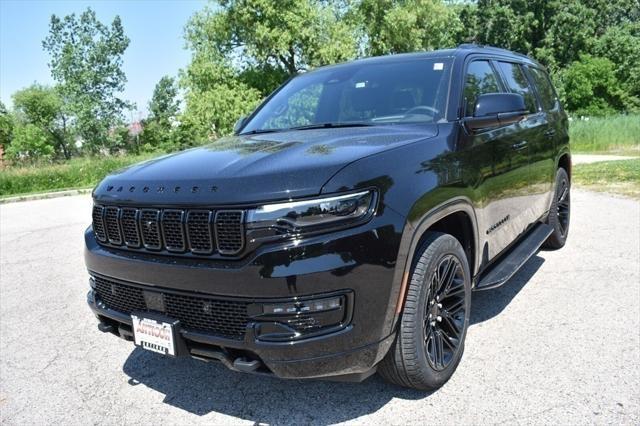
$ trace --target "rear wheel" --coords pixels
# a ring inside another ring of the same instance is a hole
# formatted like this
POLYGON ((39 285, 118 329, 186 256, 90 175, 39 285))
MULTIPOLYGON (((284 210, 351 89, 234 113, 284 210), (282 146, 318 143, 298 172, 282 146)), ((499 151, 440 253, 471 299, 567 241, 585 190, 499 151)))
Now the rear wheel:
POLYGON ((568 234, 570 221, 570 181, 567 173, 565 169, 559 168, 556 174, 556 178, 555 191, 547 222, 554 230, 543 245, 543 248, 550 249, 557 249, 561 248, 565 245, 568 234))
POLYGON ((422 390, 432 390, 440 387, 451 377, 461 359, 464 348, 464 341, 469 320, 471 291, 469 266, 463 249, 458 240, 449 234, 429 233, 417 253, 395 342, 379 366, 378 371, 387 380, 395 384, 422 390))

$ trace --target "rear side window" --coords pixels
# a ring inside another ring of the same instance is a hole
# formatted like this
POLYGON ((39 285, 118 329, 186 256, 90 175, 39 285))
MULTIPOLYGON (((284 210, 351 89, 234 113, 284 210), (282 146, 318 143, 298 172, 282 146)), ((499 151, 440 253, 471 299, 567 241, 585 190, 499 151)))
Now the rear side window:
POLYGON ((488 61, 473 61, 468 66, 464 90, 465 106, 465 116, 471 116, 474 111, 478 96, 482 94, 500 92, 497 76, 488 61))
POLYGON ((521 94, 524 98, 528 112, 533 113, 537 111, 536 99, 531 87, 520 65, 506 62, 498 62, 500 68, 505 78, 505 81, 507 86, 511 92, 521 94))
POLYGON ((555 109, 557 106, 557 98, 554 90, 547 73, 537 68, 529 67, 530 74, 537 89, 542 106, 545 111, 549 111, 555 109))

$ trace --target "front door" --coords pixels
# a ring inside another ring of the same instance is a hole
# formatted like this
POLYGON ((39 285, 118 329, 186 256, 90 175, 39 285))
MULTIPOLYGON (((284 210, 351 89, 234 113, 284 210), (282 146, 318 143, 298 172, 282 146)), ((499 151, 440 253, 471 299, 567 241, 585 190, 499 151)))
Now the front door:
MULTIPOLYGON (((526 120, 520 123, 479 131, 466 135, 464 154, 467 163, 472 165, 465 173, 467 180, 474 188, 474 196, 478 217, 479 232, 483 241, 482 248, 482 266, 492 260, 526 229, 528 224, 526 214, 528 206, 526 200, 529 193, 528 158, 529 146, 526 138, 528 124, 526 120)), ((482 94, 508 91, 498 73, 496 63, 488 60, 474 60, 467 65, 464 95, 464 116, 472 116, 478 95, 482 94)))

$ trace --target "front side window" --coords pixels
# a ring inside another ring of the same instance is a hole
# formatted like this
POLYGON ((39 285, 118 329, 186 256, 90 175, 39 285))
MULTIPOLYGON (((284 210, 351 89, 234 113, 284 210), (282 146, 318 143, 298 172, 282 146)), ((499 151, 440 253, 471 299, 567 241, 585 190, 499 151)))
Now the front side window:
POLYGON ((526 108, 529 113, 535 113, 537 110, 537 105, 534 93, 520 65, 514 63, 504 62, 497 62, 505 78, 505 82, 510 91, 513 93, 521 94, 524 98, 526 108))
POLYGON ((546 111, 554 110, 557 106, 557 97, 546 72, 537 68, 529 67, 529 71, 536 87, 538 92, 543 109, 546 111))
POLYGON ((466 75, 464 91, 465 107, 465 115, 469 116, 473 115, 478 98, 481 94, 501 92, 498 83, 498 79, 489 62, 483 60, 481 61, 474 61, 469 64, 466 75))
POLYGON ((282 130, 304 126, 329 124, 350 125, 375 125, 409 123, 433 123, 445 118, 451 68, 451 58, 421 58, 401 61, 375 62, 361 62, 323 69, 298 76, 290 81, 269 100, 243 128, 242 133, 282 130))

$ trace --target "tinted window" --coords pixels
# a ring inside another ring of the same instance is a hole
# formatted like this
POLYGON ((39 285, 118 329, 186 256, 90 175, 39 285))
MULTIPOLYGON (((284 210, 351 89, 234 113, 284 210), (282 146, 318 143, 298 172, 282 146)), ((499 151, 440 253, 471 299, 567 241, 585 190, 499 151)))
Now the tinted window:
POLYGON ((313 123, 315 118, 322 89, 322 84, 313 84, 307 86, 293 94, 286 101, 281 104, 282 111, 277 111, 265 121, 265 128, 284 128, 307 125, 313 123))
POLYGON ((535 113, 537 110, 537 106, 535 96, 521 66, 512 63, 502 62, 498 62, 500 68, 505 78, 507 86, 511 92, 523 95, 527 109, 531 113, 535 113))
POLYGON ((488 61, 473 61, 468 66, 464 91, 465 105, 465 115, 469 116, 473 114, 478 96, 482 94, 500 92, 497 78, 488 61))
POLYGON ((368 62, 356 62, 351 64, 323 69, 303 74, 291 80, 264 105, 244 128, 243 132, 271 129, 280 130, 299 126, 330 123, 364 123, 368 124, 437 122, 445 116, 451 68, 451 59, 426 58, 417 60, 368 62))
POLYGON ((536 68, 529 67, 530 73, 538 92, 543 109, 547 111, 555 109, 557 105, 556 95, 546 72, 536 68))

